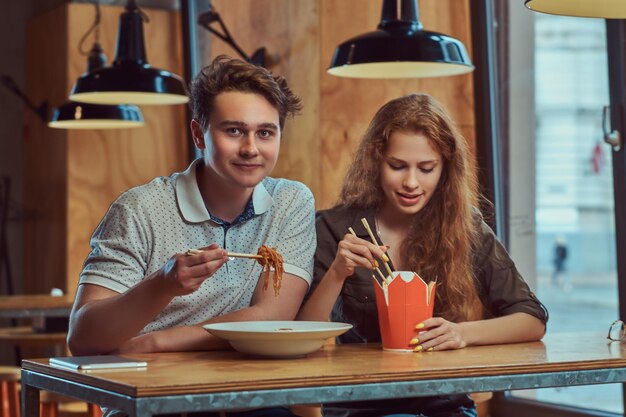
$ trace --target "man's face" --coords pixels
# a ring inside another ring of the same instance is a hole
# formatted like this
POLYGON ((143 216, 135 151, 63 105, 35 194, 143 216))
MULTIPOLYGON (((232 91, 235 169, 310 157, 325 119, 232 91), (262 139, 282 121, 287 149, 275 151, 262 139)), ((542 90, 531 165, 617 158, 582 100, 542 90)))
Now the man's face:
POLYGON ((278 110, 261 95, 254 93, 233 91, 221 93, 215 97, 214 107, 209 119, 208 131, 199 138, 194 130, 194 139, 198 148, 203 149, 205 164, 213 169, 217 176, 223 180, 225 185, 244 188, 253 188, 271 172, 276 164, 279 152, 281 135, 278 110))

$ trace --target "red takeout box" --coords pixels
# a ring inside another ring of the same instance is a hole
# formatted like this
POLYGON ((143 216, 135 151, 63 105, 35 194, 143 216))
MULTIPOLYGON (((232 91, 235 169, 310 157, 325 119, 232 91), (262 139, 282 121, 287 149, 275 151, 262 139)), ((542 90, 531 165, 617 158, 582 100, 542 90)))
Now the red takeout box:
POLYGON ((419 333, 415 326, 425 320, 432 317, 435 298, 435 282, 426 283, 417 273, 409 271, 396 271, 392 273, 391 280, 387 277, 387 283, 381 285, 379 281, 374 278, 374 284, 383 350, 406 351, 413 351, 414 346, 410 345, 410 341, 419 333))

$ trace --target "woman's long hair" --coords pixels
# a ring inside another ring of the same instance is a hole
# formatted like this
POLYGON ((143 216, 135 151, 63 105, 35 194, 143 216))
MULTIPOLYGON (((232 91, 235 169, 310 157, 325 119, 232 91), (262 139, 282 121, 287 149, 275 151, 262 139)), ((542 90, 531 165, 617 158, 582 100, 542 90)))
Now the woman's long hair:
POLYGON ((481 318, 483 309, 479 300, 472 265, 472 254, 477 241, 479 224, 472 214, 473 206, 478 203, 479 196, 475 164, 468 152, 467 143, 441 105, 428 94, 412 94, 389 101, 375 115, 362 140, 344 181, 339 202, 348 206, 377 209, 382 206, 385 196, 381 186, 380 172, 390 135, 396 131, 406 131, 424 134, 429 140, 431 145, 441 154, 443 161, 443 171, 435 192, 426 206, 415 215, 407 235, 400 248, 400 254, 405 269, 411 269, 417 272, 426 280, 437 280, 435 311, 437 315, 452 321, 474 320, 481 318))

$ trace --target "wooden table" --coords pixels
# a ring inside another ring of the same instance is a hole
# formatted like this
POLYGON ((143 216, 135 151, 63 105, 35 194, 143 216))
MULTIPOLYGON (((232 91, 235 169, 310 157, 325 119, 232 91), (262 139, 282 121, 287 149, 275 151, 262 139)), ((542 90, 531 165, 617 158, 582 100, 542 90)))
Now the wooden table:
POLYGON ((26 295, 0 296, 0 318, 17 318, 40 317, 69 317, 73 303, 75 297, 67 295, 58 296, 44 295, 26 295))
POLYGON ((63 354, 65 347, 65 342, 69 317, 73 303, 74 297, 69 295, 55 296, 45 294, 25 295, 0 296, 0 319, 10 318, 15 319, 30 319, 31 325, 15 327, 16 323, 12 326, 0 328, 0 343, 13 345, 16 349, 15 357, 18 365, 22 355, 22 348, 35 346, 40 347, 50 347, 55 350, 47 353, 39 352, 38 355, 63 354))
POLYGON ((398 353, 382 351, 378 345, 348 345, 326 346, 321 350, 301 359, 256 359, 234 352, 199 352, 125 355, 148 361, 148 367, 142 370, 71 371, 50 367, 46 359, 23 361, 22 378, 22 403, 25 417, 38 417, 38 389, 45 389, 124 411, 130 416, 146 417, 154 414, 201 411, 370 399, 397 398, 445 394, 622 382, 626 382, 626 343, 609 342, 603 334, 578 333, 547 337, 543 342, 475 347, 453 351, 422 353, 398 353))

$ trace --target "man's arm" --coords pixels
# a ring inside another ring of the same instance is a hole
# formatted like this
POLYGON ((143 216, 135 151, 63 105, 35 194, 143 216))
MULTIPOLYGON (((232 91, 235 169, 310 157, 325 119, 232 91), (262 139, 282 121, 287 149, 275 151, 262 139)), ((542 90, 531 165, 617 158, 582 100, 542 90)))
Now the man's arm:
POLYGON ((85 284, 80 285, 70 317, 70 324, 68 336, 68 345, 73 355, 88 355, 108 353, 119 349, 133 338, 168 305, 175 296, 192 293, 227 260, 226 251, 213 243, 198 255, 188 256, 184 254, 178 254, 173 257, 158 271, 145 278, 127 291, 121 294, 97 285, 85 284))
POLYGON ((242 321, 275 320, 294 320, 308 287, 307 281, 295 275, 283 273, 282 284, 278 297, 274 295, 274 291, 271 285, 267 290, 263 290, 263 277, 260 278, 252 298, 250 306, 209 320, 194 326, 182 326, 149 333, 133 338, 120 348, 119 353, 135 353, 173 351, 194 351, 224 349, 228 347, 228 343, 211 335, 202 328, 203 324, 223 322, 242 321))
POLYGON ((264 291, 262 275, 258 281, 249 307, 211 319, 193 326, 182 326, 149 333, 133 338, 119 348, 119 352, 191 351, 196 350, 210 350, 227 348, 228 344, 221 340, 212 336, 200 326, 204 324, 217 322, 259 320, 294 320, 308 287, 307 281, 299 276, 308 278, 312 271, 312 261, 315 248, 314 201, 312 193, 302 185, 295 188, 289 188, 285 194, 275 195, 277 205, 289 210, 278 215, 273 223, 280 238, 276 248, 285 258, 285 268, 291 269, 283 274, 282 285, 279 295, 275 296, 271 287, 264 291))

